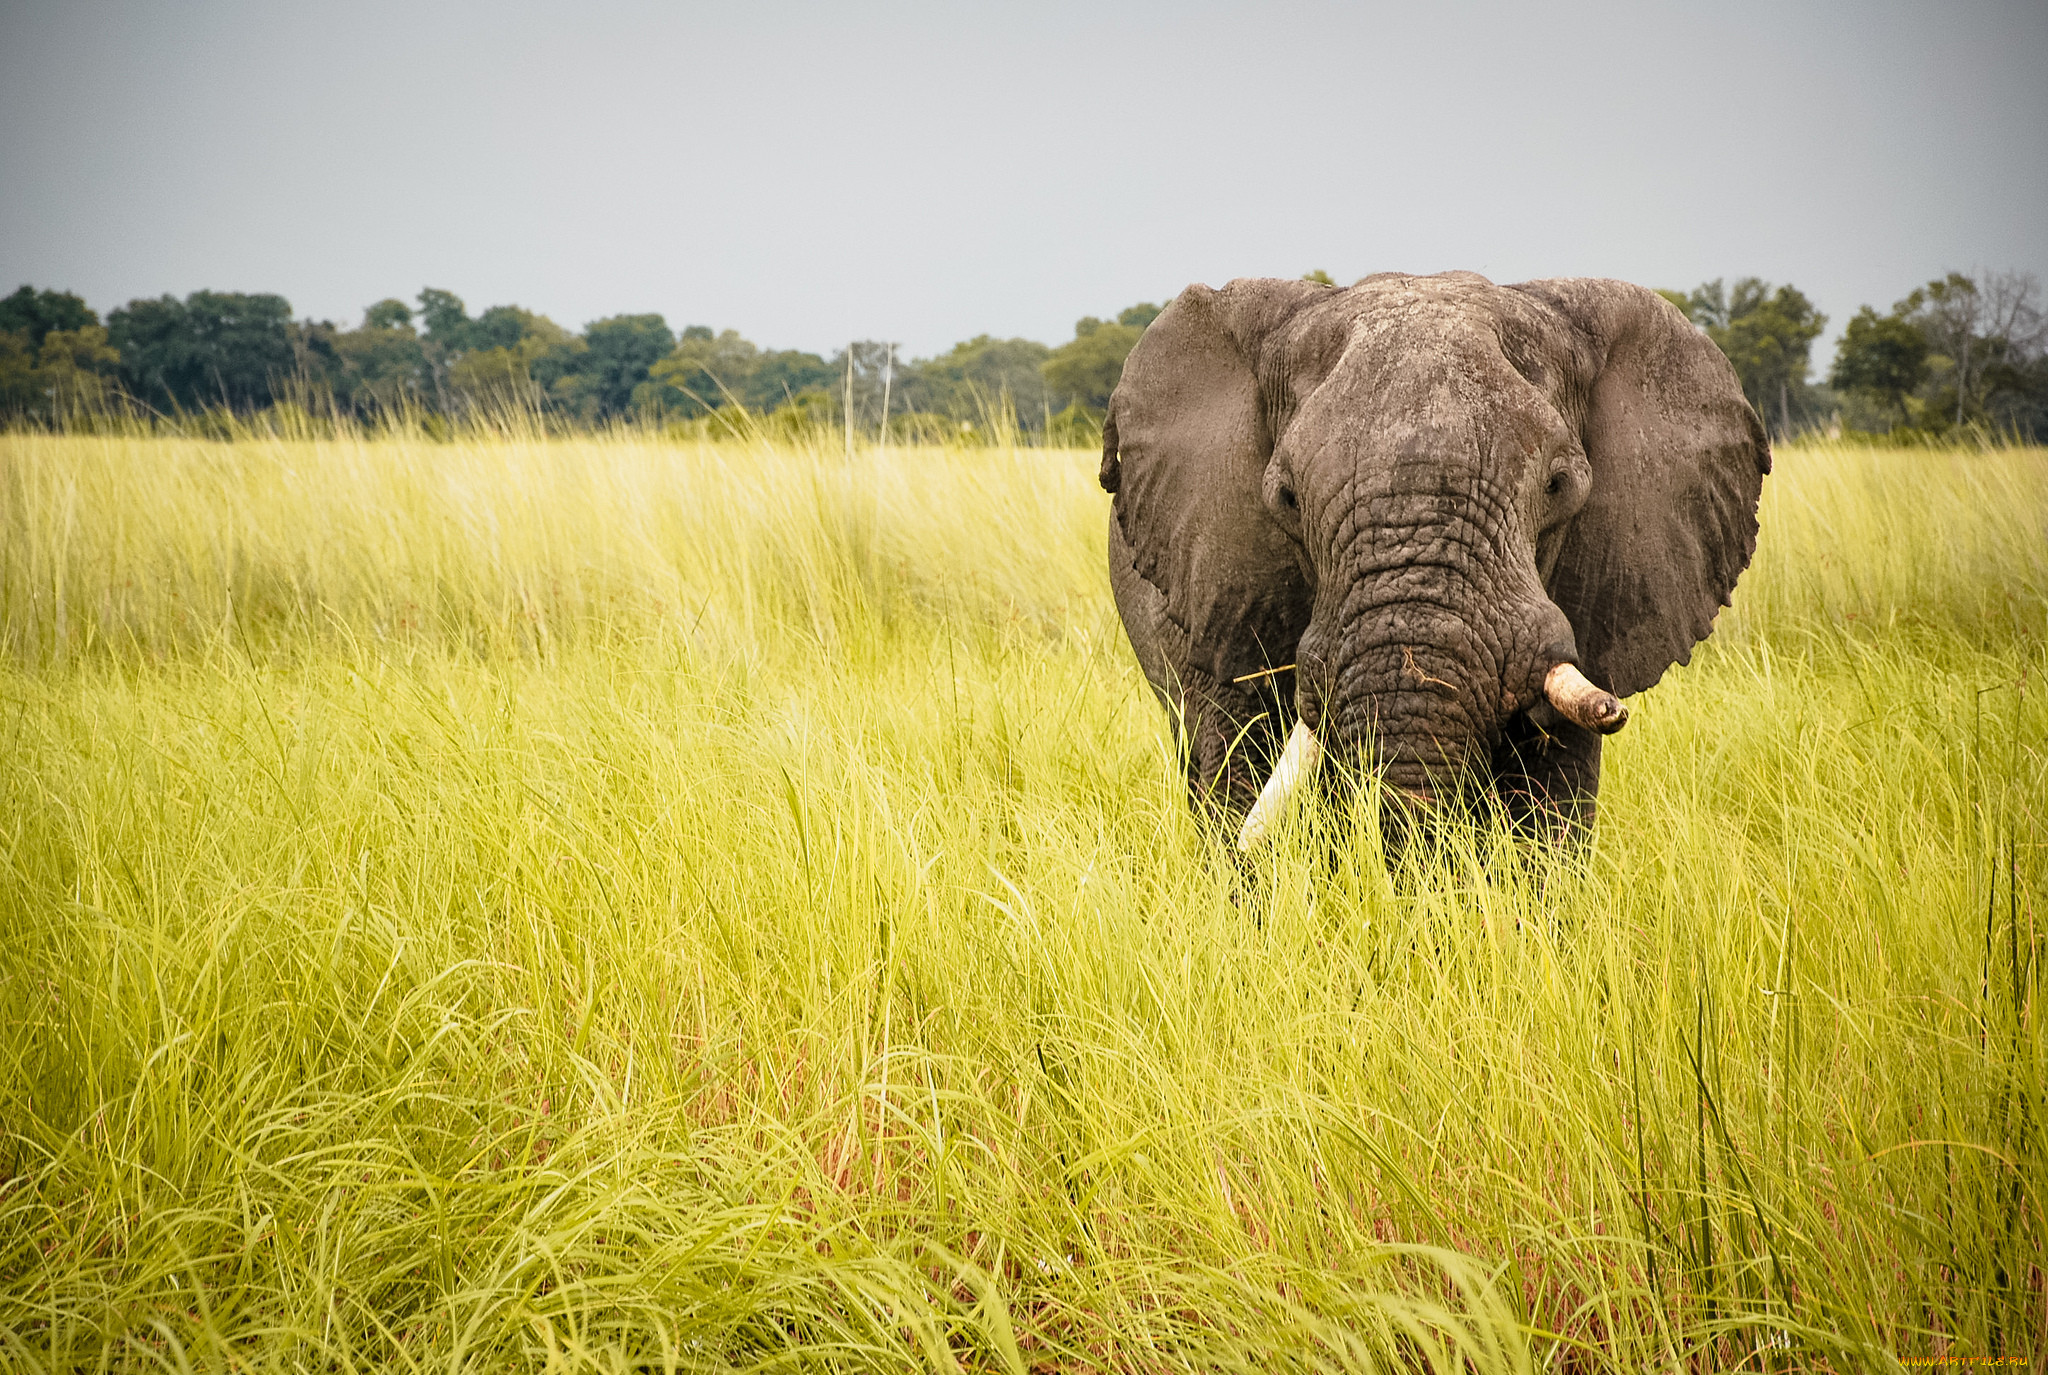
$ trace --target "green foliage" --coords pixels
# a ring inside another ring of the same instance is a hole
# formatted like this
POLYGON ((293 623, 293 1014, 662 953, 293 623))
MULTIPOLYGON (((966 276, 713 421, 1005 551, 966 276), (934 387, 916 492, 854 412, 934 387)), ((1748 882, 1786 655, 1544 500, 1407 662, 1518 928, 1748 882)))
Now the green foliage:
POLYGON ((1103 442, 1104 412, 1098 408, 1091 408, 1074 401, 1048 419, 1046 429, 1046 443, 1057 446, 1090 449, 1099 448, 1103 442))
MULTIPOLYGON (((830 399, 832 384, 840 377, 840 371, 820 355, 800 350, 761 350, 758 362, 749 378, 745 398, 750 407, 765 410, 792 403, 799 397, 813 397, 821 391, 830 399)), ((806 403, 816 407, 816 400, 806 403)))
MULTIPOLYGON (((1134 343, 1162 310, 1156 303, 1135 303, 1110 320, 1084 316, 1058 350, 1024 339, 975 336, 930 359, 911 360, 883 341, 858 341, 828 359, 806 351, 765 349, 733 331, 693 325, 674 338, 660 315, 623 315, 593 322, 580 336, 517 304, 494 305, 472 319, 461 296, 442 288, 422 288, 416 309, 393 297, 372 304, 358 329, 292 319, 282 296, 206 292, 133 302, 110 315, 106 341, 83 334, 98 322, 78 296, 24 286, 0 301, 0 417, 64 424, 135 398, 160 411, 190 413, 216 406, 243 413, 289 403, 331 417, 396 418, 450 432, 449 421, 513 411, 557 428, 642 420, 694 423, 737 403, 745 414, 718 432, 737 433, 786 408, 788 436, 832 423, 876 435, 888 410, 890 434, 980 439, 1032 430, 1045 443, 1090 442, 1134 343), (52 333, 66 336, 45 360, 42 345, 52 333), (120 368, 108 370, 105 348, 118 350, 120 368)), ((1867 306, 1850 323, 1830 375, 1833 390, 1807 383, 1810 345, 1826 321, 1799 290, 1748 278, 1659 293, 1706 331, 1731 360, 1747 394, 1779 435, 1832 420, 1914 436, 2048 432, 2048 334, 2033 281, 2019 274, 1949 275, 1918 289, 1883 317, 1867 306)), ((1336 283, 1320 269, 1303 280, 1336 283)))
POLYGON ((76 416, 103 411, 113 398, 120 354, 108 345, 108 331, 95 322, 72 329, 50 328, 43 333, 39 345, 32 345, 33 330, 0 330, 0 419, 27 418, 46 424, 62 424, 76 416))
POLYGON ((1918 390, 1928 375, 1929 344, 1925 335, 1911 319, 1896 311, 1882 318, 1866 305, 1851 319, 1839 344, 1828 382, 1839 390, 1870 395, 1895 414, 1901 423, 1909 418, 1905 399, 1918 390))
MULTIPOLYGON (((425 288, 419 293, 419 318, 425 328, 419 342, 423 390, 430 391, 440 404, 463 408, 543 405, 549 386, 577 369, 584 353, 583 342, 547 317, 514 305, 493 306, 472 320, 461 297, 443 289, 425 288)), ((398 332, 411 333, 401 303, 391 299, 370 308, 361 332, 369 336, 357 349, 359 355, 373 353, 396 368, 406 352, 393 337, 398 332)))
MULTIPOLYGON (((715 334, 705 325, 687 327, 671 351, 651 366, 648 379, 634 393, 634 406, 644 413, 697 417, 736 402, 751 411, 764 412, 794 402, 799 396, 828 390, 840 375, 836 369, 819 355, 794 350, 764 351, 730 328, 715 334)), ((811 411, 824 402, 806 402, 811 411)))
POLYGON ((1730 292, 1718 278, 1686 296, 1663 292, 1715 341, 1734 367, 1747 398, 1780 435, 1789 434, 1794 426, 1794 400, 1804 401, 1811 343, 1825 329, 1826 319, 1801 292, 1789 284, 1775 288, 1754 277, 1739 279, 1730 292))
POLYGON ((1147 303, 1129 308, 1112 324, 1090 316, 1076 322, 1074 339, 1052 352, 1041 366, 1052 400, 1099 410, 1105 408, 1120 377, 1124 360, 1160 308, 1147 303))
POLYGON ((32 350, 26 332, 0 329, 0 419, 36 415, 41 411, 44 394, 36 374, 36 353, 32 350))
POLYGON ((23 286, 0 300, 0 420, 30 419, 43 424, 62 424, 77 415, 103 409, 112 397, 119 360, 96 314, 76 294, 23 286))
POLYGON ((533 376, 536 364, 581 353, 574 345, 581 342, 563 332, 560 339, 550 339, 538 334, 525 336, 509 345, 484 348, 465 353, 448 367, 448 383, 451 390, 475 403, 489 404, 507 401, 539 406, 545 399, 533 376))
POLYGON ((427 340, 446 351, 466 347, 468 329, 472 323, 461 298, 448 290, 427 287, 419 293, 419 320, 427 340))
POLYGON ((1109 605, 1095 455, 657 442, 629 437, 494 442, 456 431, 449 442, 0 437, 0 1096, 0 1364, 12 1369, 624 1370, 1853 1371, 2040 1352, 2048 798, 2048 469, 2041 453, 1784 448, 1765 492, 1758 556, 1716 632, 1609 743, 1600 828, 1583 857, 1549 860, 1460 829, 1435 867, 1383 872, 1368 797, 1303 810, 1251 861, 1188 814, 1168 732, 1109 605))
POLYGON ((607 317, 589 324, 582 337, 583 348, 568 356, 562 356, 548 383, 551 396, 586 422, 600 423, 629 416, 633 408, 637 389, 650 380, 651 368, 674 350, 676 339, 659 313, 607 317))
POLYGON ((412 328, 414 311, 398 298, 387 298, 374 304, 366 309, 363 327, 367 329, 386 330, 408 330, 412 328))
POLYGON ((817 443, 822 439, 829 446, 839 438, 843 418, 840 400, 831 391, 815 389, 795 390, 783 403, 768 410, 762 422, 762 434, 769 439, 786 443, 817 443))
POLYGON ((1163 311, 1161 306, 1147 302, 1126 308, 1110 323, 1091 316, 1077 320, 1074 339, 1052 352, 1041 365, 1050 403, 1063 409, 1079 408, 1097 413, 1097 423, 1121 375, 1123 362, 1147 326, 1163 311))
POLYGON ((332 332, 327 338, 322 379, 340 407, 360 416, 394 415, 408 408, 424 406, 428 393, 429 368, 424 344, 412 325, 412 311, 397 299, 386 299, 368 308, 360 329, 332 332))
POLYGON ((536 344, 542 349, 565 343, 572 337, 570 332, 543 315, 510 304, 488 308, 468 328, 462 347, 469 351, 512 350, 524 344, 536 344))
POLYGON ((1327 286, 1337 286, 1335 279, 1326 271, 1322 269, 1314 269, 1302 274, 1301 280, 1327 286))
POLYGON ((108 330, 96 323, 69 330, 54 329, 47 333, 38 352, 38 371, 52 398, 55 415, 98 409, 106 402, 119 367, 120 355, 109 343, 108 330))
POLYGON ((1902 437, 1941 436, 1961 429, 2028 434, 2048 433, 2048 319, 2043 318, 2037 281, 2026 274, 1993 272, 1975 278, 1954 272, 1914 290, 1883 317, 1866 305, 1853 320, 1840 343, 1831 380, 1849 394, 1869 397, 1880 407, 1881 425, 1902 437))
POLYGON ((48 334, 53 331, 76 332, 99 325, 101 321, 82 299, 73 293, 36 289, 26 284, 0 300, 0 332, 24 335, 28 349, 39 350, 48 334))
POLYGON ((650 366, 649 382, 643 383, 637 399, 642 408, 689 417, 703 415, 722 406, 743 393, 760 363, 761 349, 730 328, 715 335, 707 326, 687 327, 672 350, 650 366))
POLYGON ((509 404, 537 409, 544 404, 544 393, 534 374, 545 367, 561 368, 564 359, 581 356, 581 341, 547 317, 513 306, 496 306, 485 311, 463 331, 464 349, 451 355, 446 365, 446 386, 470 406, 501 407, 509 404))
POLYGON ((2048 368, 2048 319, 2044 319, 2036 279, 2019 273, 1985 273, 1982 281, 1953 271, 1915 291, 1895 307, 1895 313, 1911 319, 1928 341, 1930 381, 1918 421, 1936 433, 1966 425, 1993 426, 2015 423, 2028 430, 2048 412, 2048 387, 2042 386, 2044 368, 2048 368))
POLYGON ((299 371, 290 306, 281 295, 198 291, 181 302, 172 296, 134 301, 108 315, 108 340, 119 353, 122 381, 131 395, 162 412, 194 411, 217 406, 239 411, 265 406, 273 399, 275 387, 299 371))
POLYGON ((983 334, 958 344, 948 352, 905 368, 902 386, 905 403, 912 408, 947 417, 951 420, 985 427, 1006 405, 1011 413, 1035 419, 1044 414, 1048 398, 1046 378, 1041 369, 1053 352, 1044 345, 1023 338, 1002 339, 983 334))

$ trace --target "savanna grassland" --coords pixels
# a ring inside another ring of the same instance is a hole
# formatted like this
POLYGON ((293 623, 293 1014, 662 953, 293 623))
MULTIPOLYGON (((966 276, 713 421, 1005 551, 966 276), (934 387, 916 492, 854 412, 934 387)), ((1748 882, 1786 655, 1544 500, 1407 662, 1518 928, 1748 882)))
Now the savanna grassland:
POLYGON ((863 450, 503 434, 455 440, 0 436, 0 1367, 75 1369, 1885 1370, 1934 1356, 2048 1360, 2043 943, 2048 919, 2048 452, 1785 447, 1765 492, 1761 548, 1714 640, 1644 697, 1610 750, 1597 840, 1579 860, 1513 854, 1481 834, 1390 878, 1362 801, 1343 814, 1301 813, 1247 869, 1186 809, 1165 725, 1136 672, 1107 596, 1093 454, 996 448, 863 450))

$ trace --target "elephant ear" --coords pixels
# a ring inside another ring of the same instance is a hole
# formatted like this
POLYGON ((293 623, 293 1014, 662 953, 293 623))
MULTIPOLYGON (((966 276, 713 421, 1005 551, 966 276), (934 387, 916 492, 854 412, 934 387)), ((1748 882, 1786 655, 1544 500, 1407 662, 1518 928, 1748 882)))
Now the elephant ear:
POLYGON ((1592 279, 1561 279, 1524 284, 1520 289, 1547 302, 1576 326, 1594 366, 1583 423, 1583 441, 1591 469, 1591 494, 1565 534, 1547 589, 1573 625, 1582 667, 1593 681, 1622 697, 1653 686, 1670 665, 1688 663, 1693 646, 1705 638, 1754 552, 1761 481, 1772 467, 1769 441, 1730 364, 1713 343, 1658 294, 1626 282, 1592 279))
POLYGON ((1223 684, 1292 651, 1306 623, 1310 595, 1297 546, 1267 512, 1261 490, 1272 443, 1254 366, 1240 342, 1258 339, 1307 295, 1323 290, 1308 283, 1235 281, 1220 292, 1199 284, 1186 289, 1151 323, 1126 361, 1109 406, 1101 481, 1115 495, 1114 514, 1139 574, 1163 594, 1167 619, 1189 638, 1188 664, 1223 684))

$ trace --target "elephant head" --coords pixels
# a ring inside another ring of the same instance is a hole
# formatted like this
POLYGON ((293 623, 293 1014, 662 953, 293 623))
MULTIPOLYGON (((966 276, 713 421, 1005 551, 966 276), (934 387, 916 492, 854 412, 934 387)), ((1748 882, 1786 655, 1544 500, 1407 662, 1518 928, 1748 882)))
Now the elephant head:
POLYGON ((1190 788, 1223 811, 1248 807, 1287 727, 1295 730, 1274 784, 1324 750, 1377 768, 1393 795, 1426 805, 1463 779, 1488 779, 1516 815, 1590 825, 1602 736, 1627 718, 1618 699, 1646 689, 1708 633, 1755 548, 1757 498, 1772 459, 1764 431, 1722 354, 1656 293, 1618 281, 1562 278, 1502 287, 1462 271, 1428 278, 1381 273, 1347 289, 1272 279, 1187 288, 1151 325, 1129 358, 1108 409, 1101 482, 1113 495, 1109 558, 1119 609, 1146 675, 1186 733, 1190 788))

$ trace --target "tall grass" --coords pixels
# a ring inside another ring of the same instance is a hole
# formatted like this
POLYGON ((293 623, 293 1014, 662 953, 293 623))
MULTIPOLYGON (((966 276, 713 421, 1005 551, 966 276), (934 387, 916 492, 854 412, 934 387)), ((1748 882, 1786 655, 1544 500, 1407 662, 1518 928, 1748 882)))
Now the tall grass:
POLYGON ((1932 1356, 2042 1357, 2048 1346, 2041 962, 2048 837, 2048 466, 2043 454, 1790 449, 1767 488, 1761 550, 1716 638, 1644 699, 1611 749, 1597 840, 1578 862, 1515 862, 1482 836, 1427 871, 1388 878, 1367 824, 1308 811, 1249 869, 1187 814, 1161 718, 1137 677, 1106 594, 1091 456, 997 449, 873 451, 510 436, 459 441, 0 437, 0 1363, 20 1368, 427 1369, 1881 1369, 1932 1356))

